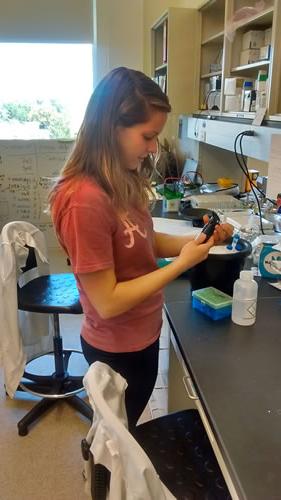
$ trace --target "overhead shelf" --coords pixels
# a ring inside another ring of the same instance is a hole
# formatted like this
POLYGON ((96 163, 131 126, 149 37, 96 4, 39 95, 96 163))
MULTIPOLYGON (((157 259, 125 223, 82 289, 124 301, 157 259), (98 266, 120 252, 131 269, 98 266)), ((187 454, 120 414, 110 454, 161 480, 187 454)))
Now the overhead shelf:
POLYGON ((240 22, 236 22, 235 25, 235 29, 240 29, 244 28, 244 27, 248 29, 253 25, 256 27, 261 26, 265 26, 271 24, 273 19, 273 14, 274 10, 273 6, 270 7, 262 11, 246 20, 244 20, 240 22))
POLYGON ((238 66, 231 69, 231 73, 235 72, 239 72, 243 71, 250 70, 265 66, 269 66, 270 62, 269 60, 264 60, 262 61, 257 61, 257 62, 246 65, 238 66))
POLYGON ((167 69, 167 63, 163 63, 165 64, 160 65, 155 68, 155 71, 159 72, 164 70, 167 69))
POLYGON ((202 47, 203 46, 209 44, 216 44, 223 43, 224 33, 224 31, 221 31, 207 38, 201 42, 202 47))
POLYGON ((222 71, 218 71, 216 72, 212 72, 201 75, 200 79, 201 78, 202 79, 206 79, 211 77, 216 76, 222 75, 222 71))

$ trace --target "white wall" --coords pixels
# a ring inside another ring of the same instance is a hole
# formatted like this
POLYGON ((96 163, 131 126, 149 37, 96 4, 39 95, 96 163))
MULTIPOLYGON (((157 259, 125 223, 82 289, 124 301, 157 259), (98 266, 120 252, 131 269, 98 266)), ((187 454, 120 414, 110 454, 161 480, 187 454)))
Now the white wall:
POLYGON ((93 34, 92 31, 92 0, 1 0, 0 15, 0 42, 55 42, 92 43, 93 34))
POLYGON ((126 66, 134 69, 143 70, 143 0, 93 0, 94 36, 94 86, 98 83, 101 78, 109 71, 115 67, 122 66, 126 66))

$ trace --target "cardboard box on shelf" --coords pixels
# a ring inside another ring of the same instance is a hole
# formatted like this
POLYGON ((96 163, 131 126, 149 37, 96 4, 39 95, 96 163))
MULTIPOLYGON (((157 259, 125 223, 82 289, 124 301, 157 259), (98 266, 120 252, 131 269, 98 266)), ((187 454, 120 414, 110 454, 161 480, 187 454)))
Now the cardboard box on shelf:
POLYGON ((260 52, 259 59, 262 60, 268 60, 270 57, 270 50, 271 46, 270 45, 267 45, 260 47, 260 52))
POLYGON ((234 95, 226 95, 225 98, 225 105, 224 107, 226 112, 237 112, 241 111, 241 91, 240 94, 234 95))
POLYGON ((241 50, 243 51, 240 53, 240 65, 242 66, 253 63, 259 60, 260 58, 260 49, 249 49, 245 50, 241 50))
POLYGON ((242 91, 243 86, 244 82, 244 78, 232 77, 234 78, 225 78, 224 87, 224 94, 228 96, 233 96, 237 95, 237 91, 241 93, 242 91))
POLYGON ((264 45, 269 45, 271 44, 272 32, 272 28, 267 28, 269 29, 264 30, 264 45))
POLYGON ((243 34, 242 41, 242 50, 250 49, 259 48, 265 44, 264 39, 265 33, 264 35, 264 30, 251 30, 243 34))

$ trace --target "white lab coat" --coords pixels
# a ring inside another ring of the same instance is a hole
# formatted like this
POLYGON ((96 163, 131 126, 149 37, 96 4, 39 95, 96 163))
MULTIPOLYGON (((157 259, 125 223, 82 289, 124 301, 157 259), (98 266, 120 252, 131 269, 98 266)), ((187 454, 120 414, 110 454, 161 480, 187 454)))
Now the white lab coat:
MULTIPOLYGON (((94 462, 105 466, 111 471, 110 488, 108 500, 176 500, 159 478, 149 458, 127 429, 127 419, 125 407, 125 390, 127 386, 126 380, 107 365, 100 362, 95 362, 90 367, 83 380, 94 414, 92 426, 86 438, 94 458, 94 462)), ((89 483, 89 470, 87 470, 87 462, 85 462, 84 474, 88 483, 89 483)), ((89 485, 86 491, 89 495, 89 485)))
POLYGON ((2 230, 0 238, 0 319, 1 323, 0 334, 0 362, 4 369, 4 381, 6 390, 9 396, 13 397, 21 379, 27 362, 32 357, 52 350, 52 329, 49 324, 49 315, 22 311, 18 311, 17 298, 17 280, 20 273, 20 268, 24 267, 28 254, 28 249, 25 244, 35 248, 39 266, 43 266, 44 274, 48 274, 46 242, 43 233, 30 223, 18 221, 6 224, 2 230))

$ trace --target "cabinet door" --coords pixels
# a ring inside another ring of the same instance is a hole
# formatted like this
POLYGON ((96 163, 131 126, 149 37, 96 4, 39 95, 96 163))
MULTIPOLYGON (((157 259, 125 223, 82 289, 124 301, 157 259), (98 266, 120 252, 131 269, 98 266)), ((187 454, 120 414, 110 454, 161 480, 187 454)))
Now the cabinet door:
POLYGON ((280 73, 280 60, 281 48, 280 35, 277 30, 280 25, 281 20, 280 15, 280 2, 275 0, 268 0, 259 8, 258 4, 250 0, 228 0, 227 5, 225 50, 226 54, 225 61, 224 78, 229 77, 237 77, 253 81, 253 90, 260 71, 268 75, 266 105, 269 115, 279 113, 280 73), (266 30, 271 30, 271 38, 265 35, 266 30))
POLYGON ((200 109, 222 110, 221 93, 221 86, 223 67, 224 54, 225 0, 218 0, 215 2, 206 4, 200 11, 201 15, 202 29, 200 67, 200 92, 199 105, 200 109))
MULTIPOLYGON (((197 394, 187 367, 183 359, 176 340, 171 330, 170 334, 171 342, 170 351, 174 352, 178 360, 178 361, 182 375, 182 379, 186 393, 186 403, 185 408, 195 407, 198 411, 203 424, 214 452, 228 488, 233 500, 239 500, 239 497, 234 486, 223 458, 220 449, 210 425, 204 409, 200 400, 197 394)), ((169 386, 170 384, 170 379, 173 375, 169 369, 169 386)), ((178 391, 178 386, 173 390, 178 391)), ((180 380, 178 380, 179 385, 180 380)))
POLYGON ((197 9, 180 8, 170 7, 153 26, 151 31, 152 39, 152 60, 151 75, 159 84, 163 90, 167 92, 172 108, 172 115, 178 115, 184 113, 192 113, 198 109, 199 76, 200 42, 200 16, 197 9))

